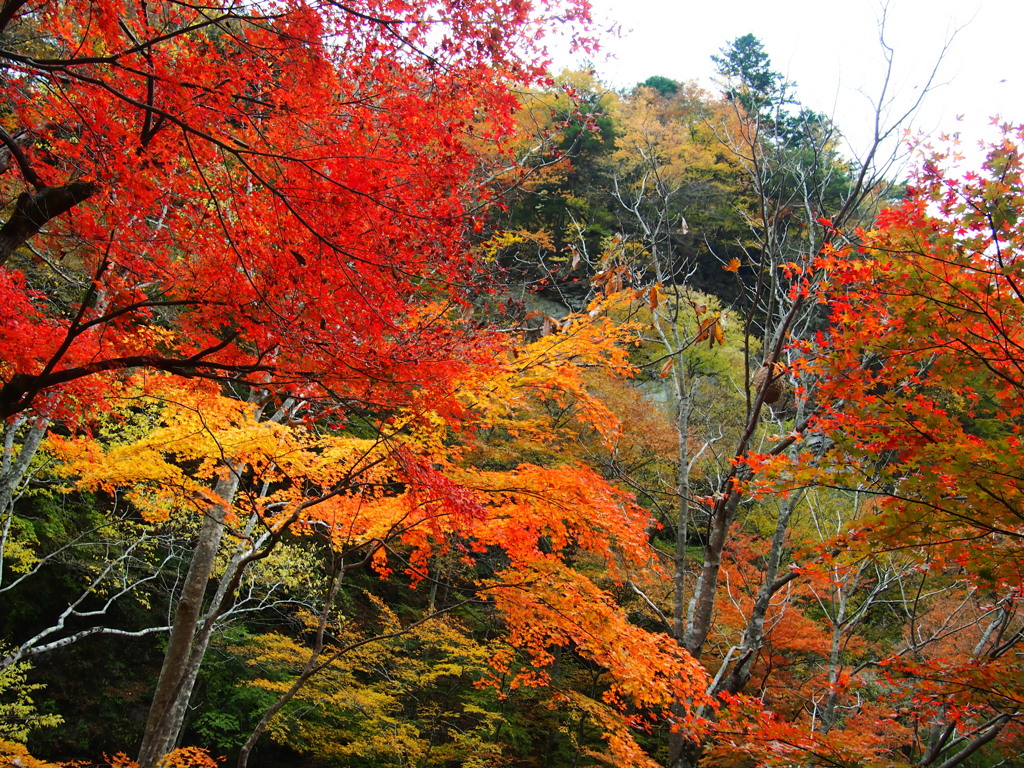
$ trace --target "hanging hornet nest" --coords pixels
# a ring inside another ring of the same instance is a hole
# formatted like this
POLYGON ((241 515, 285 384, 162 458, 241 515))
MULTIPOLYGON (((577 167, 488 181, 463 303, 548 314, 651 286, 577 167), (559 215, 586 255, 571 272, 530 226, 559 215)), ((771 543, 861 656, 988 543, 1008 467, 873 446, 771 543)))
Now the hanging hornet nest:
POLYGON ((765 363, 758 371, 753 380, 755 394, 765 388, 764 403, 771 405, 776 403, 782 398, 784 391, 784 383, 782 377, 782 366, 778 364, 773 365, 765 363))

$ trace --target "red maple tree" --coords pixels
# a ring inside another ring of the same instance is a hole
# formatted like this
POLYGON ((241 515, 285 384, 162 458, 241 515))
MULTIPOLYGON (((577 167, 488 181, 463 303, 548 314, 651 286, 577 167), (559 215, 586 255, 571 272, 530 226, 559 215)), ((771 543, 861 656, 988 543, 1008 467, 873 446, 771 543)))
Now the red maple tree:
POLYGON ((1024 700, 1018 659, 1024 634, 1018 616, 1024 581, 1024 479, 1020 473, 1024 402, 1024 288, 1020 276, 1024 243, 1024 171, 1020 149, 1024 128, 1003 126, 1001 139, 991 145, 980 170, 958 178, 946 170, 953 151, 930 152, 921 163, 901 204, 883 212, 872 230, 858 232, 859 246, 823 253, 817 263, 827 276, 824 298, 831 304, 831 328, 807 349, 806 371, 818 377, 818 414, 807 429, 834 444, 819 466, 805 467, 799 480, 851 487, 872 500, 868 511, 830 545, 865 558, 879 552, 897 552, 914 566, 918 597, 906 609, 911 627, 889 658, 878 661, 886 710, 914 728, 891 739, 917 765, 957 766, 994 739, 1019 738, 1019 713, 1024 700), (942 598, 922 599, 925 580, 942 598))
POLYGON ((513 130, 514 85, 533 82, 543 75, 544 58, 538 42, 550 17, 586 22, 585 3, 382 1, 193 4, 120 0, 42 3, 11 0, 0 7, 0 63, 4 70, 0 124, 0 187, 10 206, 0 230, 0 331, 3 348, 0 417, 32 408, 73 413, 102 373, 154 368, 181 375, 242 380, 343 402, 378 403, 417 387, 440 396, 454 371, 487 342, 458 321, 474 271, 462 235, 485 194, 482 181, 500 160, 513 130))

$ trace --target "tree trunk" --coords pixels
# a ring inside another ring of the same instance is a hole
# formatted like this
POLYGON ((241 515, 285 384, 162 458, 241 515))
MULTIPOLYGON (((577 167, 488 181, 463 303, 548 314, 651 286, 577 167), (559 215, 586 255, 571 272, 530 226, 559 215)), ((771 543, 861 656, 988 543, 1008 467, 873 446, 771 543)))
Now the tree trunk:
POLYGON ((239 483, 238 474, 232 469, 230 474, 216 483, 214 491, 223 503, 214 504, 205 515, 192 560, 176 610, 167 648, 148 716, 138 760, 140 768, 155 768, 176 745, 199 667, 212 631, 212 616, 208 616, 200 633, 200 619, 207 590, 212 575, 224 528, 224 520, 239 483))
POLYGON ((737 661, 730 672, 716 688, 715 693, 724 690, 734 694, 740 692, 746 685, 749 680, 754 662, 764 643, 766 614, 774 595, 793 578, 791 572, 779 579, 778 573, 790 520, 798 502, 802 494, 794 493, 782 502, 777 519, 777 525, 771 543, 762 583, 752 609, 742 640, 737 661))
MULTIPOLYGON (((676 548, 674 561, 673 608, 673 635, 681 646, 684 638, 686 606, 685 583, 687 561, 686 554, 690 508, 690 470, 689 423, 692 406, 692 390, 684 372, 685 366, 681 363, 677 366, 676 381, 679 413, 677 417, 678 451, 677 491, 678 495, 676 548)), ((670 766, 684 765, 680 761, 686 752, 687 740, 682 732, 670 732, 669 745, 670 766)), ((683 714, 683 707, 680 702, 672 709, 677 714, 683 714)))
POLYGON ((725 497, 719 500, 713 510, 708 540, 705 546, 703 565, 696 587, 686 633, 683 642, 683 647, 695 658, 699 659, 702 653, 704 643, 710 630, 721 562, 721 556, 730 526, 741 496, 738 491, 733 491, 725 497))
POLYGON ((29 429, 19 449, 15 452, 15 440, 17 431, 28 419, 21 415, 4 426, 2 455, 0 459, 0 577, 2 577, 2 566, 13 519, 13 508, 16 495, 26 476, 32 459, 35 455, 48 428, 48 419, 38 418, 29 429))

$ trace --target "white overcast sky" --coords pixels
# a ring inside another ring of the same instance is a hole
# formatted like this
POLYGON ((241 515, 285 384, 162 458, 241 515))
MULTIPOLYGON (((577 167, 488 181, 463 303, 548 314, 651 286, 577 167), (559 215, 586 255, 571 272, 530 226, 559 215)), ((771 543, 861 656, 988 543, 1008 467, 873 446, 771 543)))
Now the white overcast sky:
MULTIPOLYGON (((879 0, 594 0, 594 16, 601 27, 618 26, 621 36, 604 35, 603 54, 594 62, 604 81, 614 88, 627 88, 655 74, 679 80, 694 80, 712 90, 713 64, 709 58, 730 40, 751 32, 762 41, 775 69, 796 82, 799 99, 807 106, 833 116, 856 149, 872 112, 864 94, 876 96, 881 86, 884 62, 877 28, 882 12, 879 0)), ((909 104, 921 89, 949 37, 953 38, 939 68, 938 87, 929 96, 915 126, 928 134, 959 131, 968 151, 981 137, 994 135, 988 119, 998 114, 1005 122, 1024 122, 1024 0, 889 0, 885 32, 886 42, 893 48, 895 108, 909 104)))

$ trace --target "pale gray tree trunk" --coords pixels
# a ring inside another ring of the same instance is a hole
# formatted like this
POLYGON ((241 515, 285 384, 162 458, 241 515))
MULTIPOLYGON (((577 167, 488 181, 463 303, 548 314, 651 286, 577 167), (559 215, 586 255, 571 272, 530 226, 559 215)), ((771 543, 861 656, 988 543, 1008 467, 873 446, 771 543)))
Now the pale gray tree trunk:
POLYGON ((13 521, 14 502, 25 481, 29 468, 48 429, 49 421, 44 418, 36 418, 28 429, 20 445, 16 445, 17 433, 30 420, 25 415, 19 415, 4 424, 2 455, 0 459, 0 577, 2 577, 2 568, 13 521))
MULTIPOLYGON (((239 484, 239 474, 232 468, 230 474, 215 483, 214 492, 220 500, 207 510, 201 526, 193 556, 176 609, 163 663, 149 712, 138 760, 140 768, 156 768, 165 755, 175 748, 200 665, 212 632, 214 616, 208 615, 201 628, 200 623, 205 600, 224 530, 224 520, 239 484)), ((225 585, 229 579, 226 573, 220 584, 225 585)), ((219 601, 213 600, 214 610, 219 601)))
MULTIPOLYGON (((268 551, 281 540, 266 534, 255 542, 248 539, 257 520, 253 516, 245 533, 246 540, 239 543, 221 576, 204 616, 203 610, 225 529, 224 522, 239 485, 244 467, 225 462, 226 475, 216 482, 213 491, 216 499, 204 516, 191 562, 175 612, 167 648, 148 716, 138 760, 140 768, 156 768, 167 753, 176 747, 181 734, 195 682, 218 621, 229 609, 244 569, 259 555, 253 554, 269 538, 268 551)), ((294 410, 297 402, 288 398, 268 421, 280 422, 294 410)), ((256 390, 250 394, 250 402, 255 402, 259 394, 256 390)), ((299 504, 294 514, 300 513, 304 506, 299 504)))
POLYGON ((752 668, 765 640, 765 620, 773 598, 782 588, 796 577, 796 572, 791 570, 780 578, 778 574, 790 521, 801 494, 794 494, 781 502, 775 531, 771 542, 762 582, 755 600, 738 652, 738 656, 730 671, 716 687, 715 692, 723 690, 735 693, 743 690, 750 678, 752 668))

